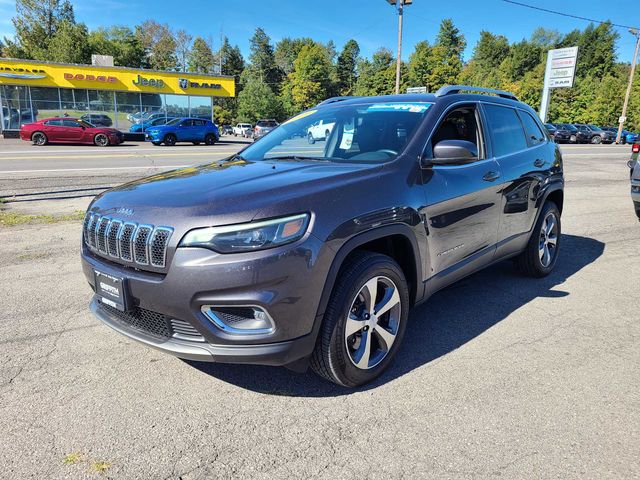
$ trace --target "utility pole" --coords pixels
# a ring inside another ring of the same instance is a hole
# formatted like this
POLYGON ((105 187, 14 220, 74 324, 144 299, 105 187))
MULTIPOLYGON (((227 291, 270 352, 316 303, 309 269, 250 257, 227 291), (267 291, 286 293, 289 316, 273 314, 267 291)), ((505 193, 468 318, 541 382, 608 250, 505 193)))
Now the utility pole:
POLYGON ((616 143, 620 144, 621 140, 623 127, 626 120, 626 115, 630 96, 632 90, 635 73, 637 62, 638 54, 640 50, 640 31, 637 29, 630 29, 629 32, 633 34, 637 38, 635 52, 633 57, 629 81, 627 89, 623 106, 622 114, 619 120, 619 126, 618 133, 616 139, 616 143))
POLYGON ((397 53, 396 76, 395 93, 398 94, 400 93, 400 85, 401 67, 402 59, 401 61, 402 44, 403 24, 403 20, 404 6, 412 4, 412 0, 386 0, 392 5, 398 7, 398 46, 397 53))

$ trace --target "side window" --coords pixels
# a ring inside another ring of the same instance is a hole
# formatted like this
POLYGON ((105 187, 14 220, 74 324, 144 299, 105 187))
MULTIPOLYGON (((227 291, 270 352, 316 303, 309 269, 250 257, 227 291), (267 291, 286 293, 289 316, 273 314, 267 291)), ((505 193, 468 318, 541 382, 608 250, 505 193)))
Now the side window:
POLYGON ((63 120, 63 125, 66 127, 80 128, 82 126, 73 120, 63 120))
POLYGON ((60 126, 62 125, 62 121, 60 120, 50 120, 44 123, 48 126, 60 126))
POLYGON ((523 111, 518 111, 519 115, 522 120, 525 130, 527 139, 531 147, 544 143, 545 139, 544 135, 534 118, 528 113, 523 111))
POLYGON ((191 120, 186 120, 181 123, 181 126, 186 127, 191 127, 193 125, 193 121, 191 120))
POLYGON ((203 126, 207 123, 203 120, 193 120, 194 127, 195 126, 203 126))
POLYGON ((488 126, 491 132, 493 141, 493 152, 496 157, 508 155, 527 148, 527 143, 522 124, 515 110, 509 107, 505 107, 491 104, 485 104, 484 106, 486 113, 488 126))
POLYGON ((448 112, 433 134, 430 143, 427 148, 429 152, 426 152, 428 156, 432 155, 433 149, 438 143, 444 140, 463 140, 473 143, 476 147, 479 159, 485 158, 482 131, 479 121, 478 113, 476 105, 472 104, 456 108, 448 112))

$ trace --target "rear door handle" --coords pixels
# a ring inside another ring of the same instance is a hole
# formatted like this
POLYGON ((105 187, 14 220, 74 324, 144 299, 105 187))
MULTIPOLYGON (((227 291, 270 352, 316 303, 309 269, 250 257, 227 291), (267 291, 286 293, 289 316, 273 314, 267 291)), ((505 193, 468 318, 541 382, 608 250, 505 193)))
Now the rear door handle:
POLYGON ((500 174, 497 172, 493 171, 489 171, 482 177, 484 181, 492 182, 500 178, 500 174))
POLYGON ((535 159, 534 166, 538 168, 539 168, 543 167, 546 163, 546 161, 541 159, 537 159, 536 161, 535 159))

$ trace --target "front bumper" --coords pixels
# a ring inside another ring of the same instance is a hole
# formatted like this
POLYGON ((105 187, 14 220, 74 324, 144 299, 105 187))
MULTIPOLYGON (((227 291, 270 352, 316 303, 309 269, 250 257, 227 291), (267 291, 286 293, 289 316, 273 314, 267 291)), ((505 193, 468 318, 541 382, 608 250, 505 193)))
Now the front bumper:
POLYGON ((98 300, 95 296, 90 304, 90 309, 94 315, 104 323, 119 333, 147 346, 186 360, 209 362, 282 366, 289 365, 309 355, 313 350, 315 343, 315 335, 310 334, 294 340, 267 344, 247 345, 220 345, 205 343, 199 343, 171 338, 160 342, 157 337, 147 335, 143 332, 132 328, 107 311, 101 308, 98 300))
POLYGON ((133 308, 144 310, 189 324, 201 338, 197 341, 175 338, 170 334, 160 338, 125 322, 94 298, 90 308, 100 320, 126 336, 152 347, 182 358, 231 363, 253 363, 273 365, 286 365, 309 355, 314 347, 320 299, 333 257, 331 250, 310 234, 296 244, 249 254, 222 255, 202 248, 177 248, 164 274, 138 270, 99 257, 83 246, 82 253, 82 267, 86 278, 95 292, 95 270, 126 279, 127 296, 133 308), (263 308, 274 321, 276 327, 273 333, 251 335, 226 332, 216 326, 201 312, 204 304, 228 307, 252 305, 263 308))

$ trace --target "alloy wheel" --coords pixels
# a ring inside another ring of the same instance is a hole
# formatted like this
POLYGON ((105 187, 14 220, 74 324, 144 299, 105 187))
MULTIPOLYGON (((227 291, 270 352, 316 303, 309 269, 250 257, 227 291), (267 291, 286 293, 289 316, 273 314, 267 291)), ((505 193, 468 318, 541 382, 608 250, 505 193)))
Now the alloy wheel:
POLYGON ((345 340, 349 359, 357 368, 365 370, 375 367, 387 356, 398 334, 401 316, 401 301, 397 286, 390 278, 382 276, 377 276, 364 283, 352 302, 345 324, 345 340))
POLYGON ((35 133, 32 139, 33 143, 39 146, 43 146, 46 142, 46 138, 44 134, 42 133, 35 133))
POLYGON ((539 253, 540 261, 543 267, 549 267, 555 258, 557 250, 558 234, 558 224, 556 216, 553 212, 549 212, 543 222, 540 234, 539 247, 539 253))
POLYGON ((102 134, 97 134, 94 140, 94 141, 96 145, 101 146, 106 146, 110 143, 106 135, 102 134))

